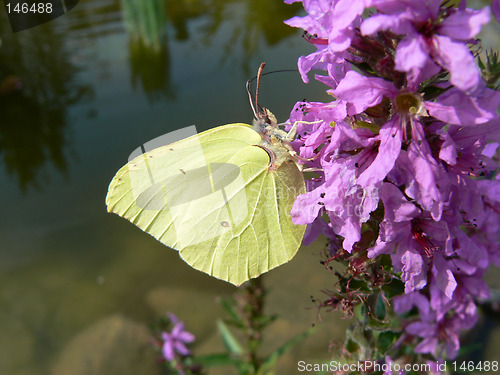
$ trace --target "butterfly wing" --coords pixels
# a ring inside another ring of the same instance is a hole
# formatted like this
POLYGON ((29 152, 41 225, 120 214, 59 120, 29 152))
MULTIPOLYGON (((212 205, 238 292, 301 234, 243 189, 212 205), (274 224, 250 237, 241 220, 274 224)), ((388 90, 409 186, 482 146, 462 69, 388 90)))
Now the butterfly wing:
POLYGON ((139 156, 119 170, 110 185, 106 201, 109 210, 127 219, 166 245, 179 251, 182 258, 194 268, 231 283, 238 285, 288 261, 295 255, 303 238, 305 227, 292 225, 290 210, 297 195, 306 191, 301 172, 292 161, 284 163, 275 171, 268 171, 269 156, 264 149, 254 146, 260 143, 260 135, 245 124, 232 124, 215 128, 172 144, 154 149, 139 156))

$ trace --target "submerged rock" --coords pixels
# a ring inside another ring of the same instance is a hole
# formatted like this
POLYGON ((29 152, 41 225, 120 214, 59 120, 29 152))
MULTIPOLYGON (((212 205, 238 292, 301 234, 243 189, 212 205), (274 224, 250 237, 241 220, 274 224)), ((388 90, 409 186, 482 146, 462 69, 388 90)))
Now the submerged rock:
POLYGON ((151 334, 145 325, 136 322, 120 315, 112 315, 93 324, 75 336, 61 353, 56 363, 52 368, 51 375, 65 375, 69 374, 76 375, 151 375, 159 373, 158 357, 151 345, 151 334))

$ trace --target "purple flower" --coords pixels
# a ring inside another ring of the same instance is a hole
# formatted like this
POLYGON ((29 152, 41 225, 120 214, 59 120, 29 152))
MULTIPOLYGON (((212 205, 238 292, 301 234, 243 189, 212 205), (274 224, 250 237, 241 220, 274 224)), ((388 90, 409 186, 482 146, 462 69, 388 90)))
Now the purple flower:
MULTIPOLYGON (((436 320, 432 315, 411 323, 407 325, 406 330, 408 334, 420 337, 423 339, 415 348, 415 353, 428 353, 438 358, 446 357, 452 359, 456 357, 460 346, 459 339, 460 330, 466 328, 468 322, 453 316, 447 316, 440 320, 436 320)), ((473 323, 476 324, 474 319, 473 323)))
POLYGON ((496 117, 496 109, 500 104, 500 92, 485 88, 479 96, 471 96, 457 89, 452 88, 437 98, 436 102, 424 102, 424 106, 430 115, 442 121, 452 124, 466 126, 471 126, 488 122, 496 117))
MULTIPOLYGON (((319 159, 320 166, 323 170, 323 183, 310 185, 313 189, 307 193, 299 196, 295 202, 291 212, 292 219, 295 224, 310 224, 317 218, 320 212, 326 211, 330 218, 330 227, 337 233, 344 237, 344 250, 351 251, 353 244, 359 240, 362 223, 367 221, 371 212, 377 208, 378 198, 376 190, 363 189, 355 184, 355 174, 357 167, 362 160, 370 157, 371 150, 368 146, 365 152, 354 156, 349 153, 350 150, 369 145, 366 139, 368 135, 373 133, 362 130, 354 131, 346 124, 342 122, 337 122, 334 128, 324 124, 318 127, 317 124, 301 124, 299 134, 302 134, 301 141, 305 147, 309 140, 317 139, 317 134, 322 134, 322 142, 327 135, 330 139, 329 144, 325 147, 322 155, 319 159), (312 129, 311 133, 304 131, 305 125, 312 129)), ((313 148, 317 147, 313 141, 313 148)))
MULTIPOLYGON (((334 63, 329 66, 334 67, 330 72, 334 79, 339 80, 345 74, 346 58, 354 59, 356 58, 346 51, 355 35, 355 28, 359 26, 360 16, 364 9, 370 1, 368 0, 358 0, 354 2, 349 0, 306 0, 302 2, 308 15, 304 17, 294 17, 284 22, 293 27, 303 28, 308 34, 308 41, 318 47, 317 51, 307 56, 302 56, 299 60, 298 64, 300 73, 304 82, 308 82, 307 73, 312 69, 328 69, 326 61, 334 63)), ((297 1, 291 0, 287 0, 286 3, 291 3, 297 1)))
POLYGON ((395 371, 397 370, 392 371, 392 368, 395 367, 396 362, 391 359, 391 358, 387 356, 384 358, 385 364, 389 365, 387 366, 387 371, 384 371, 383 375, 406 375, 406 374, 403 370, 395 371))
POLYGON ((194 335, 189 332, 184 330, 184 323, 178 320, 178 318, 173 314, 169 312, 169 319, 175 325, 170 333, 166 332, 162 332, 161 335, 163 342, 162 353, 165 360, 170 361, 174 360, 177 355, 185 356, 190 354, 189 350, 184 344, 193 342, 195 338, 194 335))
POLYGON ((437 65, 451 73, 451 83, 462 91, 474 92, 484 87, 472 54, 467 47, 466 43, 470 42, 479 32, 482 25, 488 23, 491 11, 486 7, 479 11, 468 9, 461 10, 452 8, 440 9, 441 0, 430 0, 425 2, 385 0, 373 0, 373 5, 381 12, 365 20, 361 26, 361 34, 366 35, 372 35, 379 31, 388 30, 399 35, 405 35, 399 43, 396 52, 396 70, 407 72, 411 80, 419 76, 425 68, 431 76, 438 72, 437 65))

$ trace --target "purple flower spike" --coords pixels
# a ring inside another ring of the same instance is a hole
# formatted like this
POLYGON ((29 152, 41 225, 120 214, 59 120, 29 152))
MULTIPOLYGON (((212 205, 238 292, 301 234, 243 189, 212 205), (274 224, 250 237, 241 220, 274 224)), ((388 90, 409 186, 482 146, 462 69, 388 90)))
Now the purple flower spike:
POLYGON ((396 69, 414 75, 427 66, 430 62, 434 62, 451 73, 451 83, 461 90, 468 92, 474 92, 482 88, 480 75, 472 54, 468 49, 466 44, 479 33, 482 26, 489 22, 490 10, 486 7, 479 11, 468 9, 463 10, 455 9, 448 13, 440 12, 439 6, 441 1, 437 0, 422 2, 380 0, 382 1, 373 0, 373 5, 381 12, 364 21, 361 26, 362 35, 372 35, 380 31, 389 30, 394 33, 404 36, 397 48, 396 55, 396 69), (445 17, 439 17, 442 13, 445 17))
MULTIPOLYGON (((316 51, 299 59, 299 71, 305 83, 310 70, 324 70, 314 78, 326 85, 326 92, 333 98, 327 103, 302 101, 296 104, 290 116, 288 130, 295 124, 298 136, 290 145, 318 173, 307 185, 307 193, 298 196, 291 211, 293 223, 309 225, 305 242, 309 243, 322 234, 329 237, 332 259, 348 260, 353 276, 369 283, 379 280, 365 270, 369 265, 392 261, 391 276, 404 284, 404 294, 390 300, 396 314, 406 314, 402 319, 403 333, 397 342, 413 346, 414 352, 427 354, 438 359, 454 358, 458 354, 460 330, 471 328, 477 320, 476 301, 488 298, 489 292, 483 278, 491 264, 500 266, 500 117, 497 110, 500 105, 500 92, 491 81, 497 72, 491 61, 483 73, 477 65, 474 56, 481 47, 475 38, 492 14, 500 20, 500 0, 493 0, 492 5, 479 10, 468 9, 464 0, 456 7, 441 0, 302 0, 307 16, 291 18, 287 24, 306 29, 305 39, 316 46, 316 51)), ((352 306, 353 301, 346 298, 340 302, 333 298, 334 305, 352 306)))

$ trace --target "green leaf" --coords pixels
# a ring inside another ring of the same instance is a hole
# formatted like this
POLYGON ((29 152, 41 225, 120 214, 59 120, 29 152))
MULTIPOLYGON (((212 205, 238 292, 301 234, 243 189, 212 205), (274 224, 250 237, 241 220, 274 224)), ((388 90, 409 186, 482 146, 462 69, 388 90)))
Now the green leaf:
POLYGON ((382 321, 385 319, 386 315, 386 308, 385 303, 381 294, 379 294, 375 305, 375 315, 377 318, 378 319, 382 321))
POLYGON ((383 321, 377 319, 371 318, 368 319, 369 323, 369 328, 374 331, 380 332, 385 331, 390 328, 390 326, 391 322, 389 320, 383 321))
POLYGON ((482 61, 480 56, 478 56, 477 59, 478 65, 481 70, 485 70, 486 67, 485 66, 483 62, 482 61))
POLYGON ((392 269, 392 261, 390 256, 386 254, 381 254, 383 255, 380 255, 378 259, 379 259, 380 265, 387 271, 391 271, 392 269))
POLYGON ((352 354, 357 354, 351 358, 354 359, 364 359, 372 357, 372 347, 371 343, 373 339, 373 331, 370 329, 364 329, 365 325, 361 322, 357 322, 346 330, 346 349, 352 354))
POLYGON ((400 295, 404 293, 404 283, 400 280, 396 278, 393 278, 390 282, 382 287, 383 292, 384 291, 385 295, 388 299, 392 298, 395 296, 400 295))
MULTIPOLYGON (((370 292, 371 291, 369 287, 367 282, 365 280, 357 279, 352 279, 349 283, 349 291, 345 288, 347 287, 342 286, 343 291, 347 292, 354 291, 370 292)), ((344 279, 342 280, 346 280, 348 279, 344 279)))
POLYGON ((302 342, 308 337, 312 335, 317 329, 316 327, 312 327, 286 342, 285 344, 277 349, 268 356, 264 361, 261 368, 267 370, 272 368, 275 364, 278 359, 285 353, 295 346, 302 342))
POLYGON ((226 325, 222 320, 218 320, 217 325, 222 337, 224 345, 230 354, 241 356, 244 352, 243 348, 238 341, 234 336, 226 325))
POLYGON ((377 341, 377 345, 381 355, 385 355, 385 354, 390 347, 394 344, 401 334, 400 332, 389 331, 385 331, 380 333, 377 341))
POLYGON ((347 340, 346 346, 346 350, 350 353, 354 353, 358 351, 359 351, 360 347, 359 346, 355 341, 351 340, 347 340))
POLYGON ((236 302, 233 297, 228 297, 230 298, 222 298, 218 301, 230 317, 231 319, 231 324, 235 325, 235 326, 240 328, 244 328, 244 321, 241 316, 238 312, 236 308, 236 302))
POLYGON ((276 313, 275 315, 267 316, 259 316, 254 319, 258 327, 259 327, 262 329, 263 329, 268 325, 275 321, 278 317, 278 316, 276 313))

